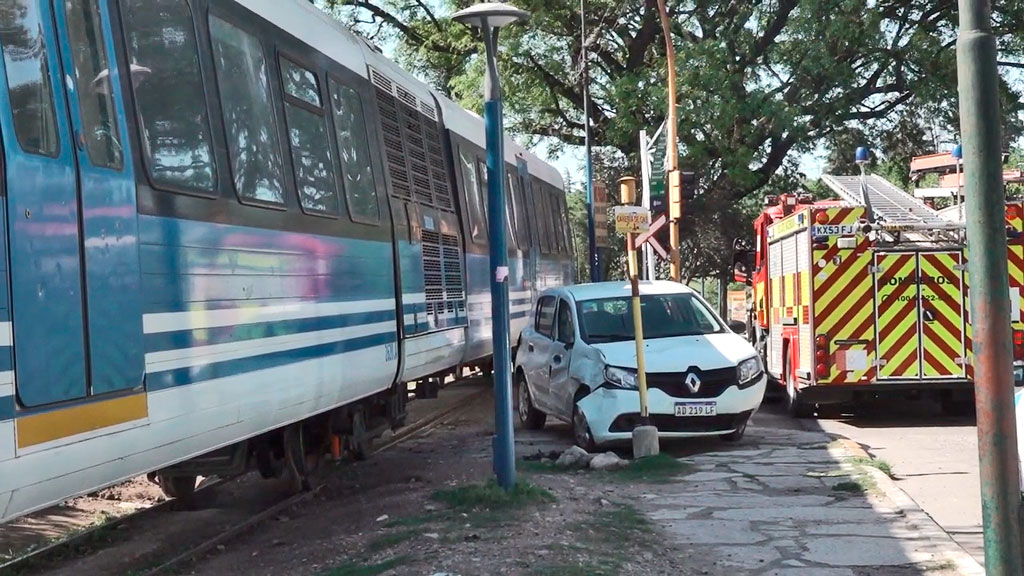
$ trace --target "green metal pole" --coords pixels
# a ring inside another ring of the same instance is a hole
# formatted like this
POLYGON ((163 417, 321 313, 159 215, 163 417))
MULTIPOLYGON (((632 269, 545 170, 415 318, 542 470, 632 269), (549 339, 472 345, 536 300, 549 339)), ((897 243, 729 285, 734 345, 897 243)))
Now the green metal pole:
POLYGON ((989 576, 1017 576, 1022 575, 1018 516, 1021 500, 1014 408, 1010 312, 1001 157, 1000 110, 998 96, 997 45, 991 30, 990 0, 959 0, 960 33, 957 42, 957 55, 961 126, 966 177, 968 265, 971 280, 970 295, 975 360, 975 385, 986 571, 989 576))

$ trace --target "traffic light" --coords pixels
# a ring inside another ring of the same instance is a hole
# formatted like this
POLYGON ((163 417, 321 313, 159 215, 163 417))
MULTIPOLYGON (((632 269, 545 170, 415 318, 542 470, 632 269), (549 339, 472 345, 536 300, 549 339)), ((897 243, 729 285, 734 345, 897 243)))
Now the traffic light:
MULTIPOLYGON (((696 195, 697 180, 694 172, 676 172, 676 179, 679 186, 681 203, 678 207, 680 216, 685 214, 686 203, 692 201, 696 195)), ((670 217, 669 210, 669 194, 657 195, 652 194, 651 201, 652 220, 663 214, 670 217)), ((669 227, 667 225, 653 236, 667 251, 670 247, 669 240, 669 227)), ((674 184, 666 173, 665 176, 667 183, 666 190, 671 191, 674 184)), ((683 236, 682 230, 680 236, 683 236)))

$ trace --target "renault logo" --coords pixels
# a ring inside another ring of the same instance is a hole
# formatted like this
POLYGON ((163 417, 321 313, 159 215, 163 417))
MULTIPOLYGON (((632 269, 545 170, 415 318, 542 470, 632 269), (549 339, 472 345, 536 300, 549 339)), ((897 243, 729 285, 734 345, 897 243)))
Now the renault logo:
POLYGON ((696 374, 691 373, 685 378, 685 383, 691 392, 692 393, 697 393, 699 390, 701 385, 701 381, 696 374))

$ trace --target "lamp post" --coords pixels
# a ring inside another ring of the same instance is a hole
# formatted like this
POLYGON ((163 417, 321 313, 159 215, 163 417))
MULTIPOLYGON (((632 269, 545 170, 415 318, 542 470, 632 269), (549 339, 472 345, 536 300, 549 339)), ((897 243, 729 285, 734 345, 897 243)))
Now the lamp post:
POLYGON ((599 250, 596 245, 596 233, 592 155, 592 137, 590 117, 589 68, 587 46, 585 7, 585 0, 580 0, 581 36, 582 85, 583 97, 586 165, 586 195, 588 222, 588 253, 590 265, 590 281, 595 283, 601 281, 601 263, 599 250))
POLYGON ((495 436, 492 441, 494 469, 499 485, 506 490, 511 490, 516 482, 512 408, 510 330, 509 325, 508 276, 506 224, 504 137, 502 113, 502 96, 497 66, 497 41, 500 28, 510 24, 527 21, 530 16, 527 12, 506 4, 485 1, 458 12, 451 17, 457 22, 480 29, 486 48, 486 72, 484 80, 484 116, 486 135, 488 186, 492 320, 492 334, 495 405, 495 436))

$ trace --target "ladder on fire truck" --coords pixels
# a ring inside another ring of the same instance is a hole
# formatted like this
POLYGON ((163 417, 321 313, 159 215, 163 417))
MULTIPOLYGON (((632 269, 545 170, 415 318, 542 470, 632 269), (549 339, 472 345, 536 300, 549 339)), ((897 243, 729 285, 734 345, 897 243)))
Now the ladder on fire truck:
POLYGON ((867 206, 874 227, 888 233, 902 235, 908 240, 914 241, 953 240, 958 239, 955 231, 963 228, 962 224, 950 222, 924 203, 878 175, 867 175, 863 177, 863 187, 861 176, 844 176, 822 175, 822 181, 843 200, 851 204, 867 206))

